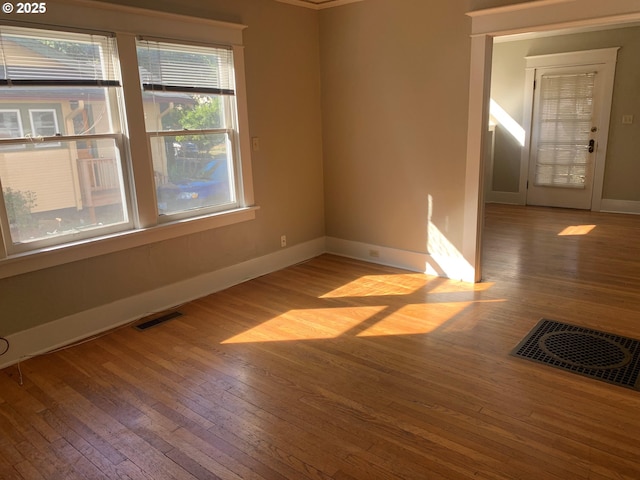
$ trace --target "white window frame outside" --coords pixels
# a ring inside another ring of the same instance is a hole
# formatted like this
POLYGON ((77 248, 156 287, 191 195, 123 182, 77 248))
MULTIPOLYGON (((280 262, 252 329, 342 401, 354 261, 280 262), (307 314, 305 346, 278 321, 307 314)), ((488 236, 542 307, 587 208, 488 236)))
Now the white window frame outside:
POLYGON ((29 109, 30 125, 31 123, 32 135, 34 137, 41 137, 54 136, 60 132, 59 127, 56 110, 54 109, 29 109), (39 128, 36 124, 36 120, 34 117, 34 113, 51 113, 53 117, 54 131, 52 135, 44 135, 38 130, 39 128))
POLYGON ((254 204, 251 164, 251 149, 248 125, 242 32, 247 27, 243 25, 106 4, 97 5, 75 0, 64 0, 48 10, 47 19, 30 17, 28 27, 38 28, 51 25, 83 31, 115 32, 121 71, 123 96, 125 100, 125 115, 124 122, 129 139, 130 167, 136 207, 133 213, 133 229, 67 244, 62 244, 9 255, 4 241, 0 239, 0 278, 6 277, 106 254, 254 219, 257 208, 254 204), (236 87, 236 104, 238 119, 238 206, 232 210, 213 213, 185 219, 161 223, 158 216, 150 146, 145 129, 141 87, 136 54, 136 37, 146 35, 178 42, 208 45, 228 45, 233 52, 236 87))
MULTIPOLYGON (((29 109, 29 118, 31 127, 32 137, 38 138, 41 137, 50 137, 55 135, 61 133, 59 127, 56 109, 29 109), (52 135, 44 135, 40 132, 38 128, 34 117, 34 113, 51 113, 53 117, 54 131, 52 135)), ((62 143, 58 142, 49 143, 45 144, 36 144, 37 147, 60 147, 62 143)))
POLYGON ((9 113, 14 113, 16 116, 17 124, 19 132, 19 133, 18 137, 7 137, 10 138, 19 138, 24 137, 24 132, 20 111, 19 109, 0 109, 0 114, 9 113))

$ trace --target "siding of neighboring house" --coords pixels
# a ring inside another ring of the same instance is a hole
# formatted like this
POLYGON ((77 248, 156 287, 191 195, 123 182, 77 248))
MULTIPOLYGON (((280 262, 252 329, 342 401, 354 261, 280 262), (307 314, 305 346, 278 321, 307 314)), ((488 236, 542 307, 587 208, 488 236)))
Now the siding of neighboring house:
MULTIPOLYGON (((78 170, 78 159, 86 156, 85 152, 79 152, 76 142, 62 142, 55 146, 40 145, 36 140, 23 146, 15 146, 7 148, 0 153, 0 176, 4 188, 10 187, 14 190, 33 192, 36 196, 36 205, 32 212, 39 213, 71 208, 81 209, 83 205, 78 170)), ((10 98, 0 98, 0 109, 19 109, 25 137, 37 136, 37 132, 32 132, 29 111, 43 109, 54 111, 60 132, 74 134, 73 114, 70 102, 74 97, 54 99, 44 98, 40 101, 25 101, 14 96, 10 98)), ((99 114, 96 121, 96 129, 105 128, 106 116, 99 112, 106 107, 104 102, 93 102, 93 107, 99 114)), ((98 146, 96 152, 98 157, 113 154, 102 152, 98 146)))
MULTIPOLYGON (((12 87, 5 90, 0 99, 0 111, 10 111, 18 114, 23 135, 27 138, 24 145, 14 145, 0 151, 0 177, 3 187, 19 192, 29 192, 35 196, 35 204, 30 212, 39 214, 40 220, 53 222, 67 214, 66 210, 81 210, 95 204, 94 199, 96 184, 119 185, 117 165, 111 142, 71 141, 56 143, 38 143, 37 137, 41 136, 41 132, 35 131, 31 116, 37 110, 49 112, 54 115, 58 133, 65 135, 111 131, 111 116, 105 90, 97 89, 88 90, 71 87, 36 87, 32 89, 24 87, 12 87), (91 159, 102 159, 97 163, 91 159)), ((38 58, 37 64, 43 67, 60 68, 60 63, 56 61, 62 54, 32 39, 24 39, 12 42, 5 39, 4 48, 11 48, 13 68, 33 69, 33 56, 38 58)), ((120 192, 114 191, 110 197, 104 196, 96 201, 102 205, 119 203, 121 199, 120 192)), ((154 158, 158 159, 157 168, 166 176, 167 165, 165 152, 160 150, 154 158)), ((152 103, 145 103, 145 112, 155 119, 158 106, 152 103)))
POLYGON ((74 207, 80 208, 79 196, 77 186, 77 172, 68 149, 62 149, 62 151, 26 151, 18 153, 12 152, 9 159, 2 159, 4 155, 0 154, 0 175, 4 189, 9 187, 15 191, 32 192, 36 195, 36 205, 31 211, 35 213, 74 207), (60 185, 67 185, 72 188, 65 190, 59 188, 60 185))
MULTIPOLYGON (((0 109, 8 109, 17 111, 24 136, 35 140, 24 145, 9 147, 0 152, 0 175, 3 187, 22 192, 32 192, 35 196, 35 206, 30 210, 34 213, 50 212, 54 218, 57 211, 72 208, 79 210, 83 208, 81 180, 78 171, 78 160, 81 156, 76 142, 45 143, 38 143, 37 138, 42 132, 34 131, 32 116, 34 111, 45 110, 53 114, 60 134, 75 134, 74 118, 79 112, 73 109, 82 105, 82 96, 73 89, 68 89, 69 97, 60 96, 59 92, 37 88, 30 90, 17 87, 6 91, 0 103, 0 109), (74 107, 71 102, 78 102, 74 107)), ((37 51, 20 44, 5 40, 3 49, 10 50, 13 58, 25 59, 24 67, 29 68, 29 59, 37 55, 39 65, 54 68, 59 65, 54 58, 60 54, 52 51, 52 59, 46 56, 48 49, 40 46, 37 51)), ((98 114, 95 120, 95 129, 103 128, 107 125, 106 102, 93 100, 92 107, 98 114)), ((34 41, 26 41, 25 45, 33 46, 34 41)))

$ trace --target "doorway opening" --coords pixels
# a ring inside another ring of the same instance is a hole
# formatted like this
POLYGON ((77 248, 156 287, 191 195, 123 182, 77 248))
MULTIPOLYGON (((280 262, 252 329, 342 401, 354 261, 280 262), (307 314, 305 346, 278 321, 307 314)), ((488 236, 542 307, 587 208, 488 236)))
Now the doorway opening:
MULTIPOLYGON (((469 259, 474 260, 476 281, 481 279, 482 225, 485 200, 492 202, 520 204, 526 204, 526 181, 529 173, 522 175, 521 162, 513 162, 505 177, 488 179, 486 171, 495 167, 490 162, 492 149, 494 154, 500 149, 514 148, 513 143, 496 144, 495 140, 508 134, 503 130, 490 133, 486 127, 489 121, 490 90, 492 67, 492 57, 503 44, 508 46, 517 45, 516 41, 533 40, 558 46, 558 37, 568 39, 569 45, 577 35, 593 32, 601 35, 610 30, 635 28, 640 22, 640 7, 637 3, 624 1, 606 5, 594 0, 584 0, 580 10, 571 7, 572 0, 540 0, 489 9, 468 14, 472 17, 472 53, 470 81, 470 97, 467 174, 477 172, 475 178, 469 176, 467 185, 471 187, 474 181, 478 181, 477 190, 467 190, 470 195, 477 194, 477 203, 467 200, 468 216, 477 220, 465 224, 468 246, 472 237, 475 241, 475 257, 469 248, 469 259), (501 182, 509 182, 510 188, 485 188, 483 182, 495 184, 501 182), (521 188, 521 179, 524 175, 524 188, 521 188), (586 11, 590 12, 591 18, 587 18, 586 11)), ((633 213, 640 213, 640 199, 631 202, 609 197, 610 181, 608 175, 602 187, 604 195, 593 195, 602 200, 599 210, 633 213)), ((603 47, 581 47, 574 44, 559 51, 543 52, 533 49, 525 53, 522 57, 561 52, 598 48, 603 47)), ((615 121, 630 117, 629 112, 621 111, 613 104, 612 114, 615 121)), ((508 111, 510 98, 496 102, 504 111, 508 111)), ((523 96, 523 82, 519 82, 519 96, 523 96)), ((611 174, 625 177, 614 169, 611 174)), ((524 114, 521 109, 519 119, 524 114)))

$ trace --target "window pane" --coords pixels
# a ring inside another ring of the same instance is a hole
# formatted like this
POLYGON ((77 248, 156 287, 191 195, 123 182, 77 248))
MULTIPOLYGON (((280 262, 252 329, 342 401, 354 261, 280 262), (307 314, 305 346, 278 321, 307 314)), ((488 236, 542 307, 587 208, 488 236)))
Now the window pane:
POLYGON ((228 137, 224 134, 206 134, 208 135, 154 136, 151 140, 159 214, 164 215, 195 209, 226 205, 235 201, 234 185, 231 179, 233 175, 228 137))
POLYGON ((219 47, 204 47, 138 40, 137 53, 142 83, 145 90, 153 89, 158 92, 158 85, 171 89, 199 91, 203 93, 217 93, 234 94, 233 62, 233 55, 231 49, 219 47))
POLYGON ((40 83, 52 81, 94 84, 98 81, 106 81, 117 82, 117 72, 113 39, 102 35, 94 35, 6 26, 0 26, 0 43, 3 53, 0 57, 0 79, 10 80, 16 85, 23 81, 40 83))
POLYGON ((20 116, 20 112, 17 110, 0 110, 0 139, 5 138, 19 138, 23 136, 23 131, 20 116))
POLYGON ((111 100, 116 97, 115 88, 85 87, 39 87, 35 88, 19 87, 9 87, 2 89, 0 97, 0 138, 32 137, 60 135, 85 135, 114 133, 120 129, 112 124, 118 117, 111 112, 115 107, 111 100))
POLYGON ((595 73, 577 74, 543 75, 540 87, 540 97, 541 125, 538 133, 535 184, 540 186, 557 186, 579 188, 585 188, 586 165, 589 161, 588 145, 591 132, 591 118, 593 111, 593 94, 595 86, 595 73))
POLYGON ((31 109, 29 112, 31 120, 32 132, 34 136, 40 136, 47 137, 49 136, 62 135, 59 129, 55 110, 35 110, 31 109))
POLYGON ((139 39, 137 46, 145 116, 145 125, 151 143, 159 214, 163 216, 179 214, 176 218, 184 218, 237 207, 235 162, 233 156, 232 140, 237 132, 233 62, 233 54, 231 48, 182 45, 139 39))
POLYGON ((191 94, 176 92, 158 92, 152 93, 143 91, 146 127, 147 131, 170 131, 216 129, 225 127, 225 103, 222 96, 216 95, 191 94))
POLYGON ((44 142, 38 145, 57 144, 59 148, 43 150, 28 148, 18 151, 8 146, 0 146, 0 174, 4 199, 10 226, 10 236, 14 244, 70 235, 76 235, 128 222, 119 152, 114 139, 99 139, 101 140, 44 142))

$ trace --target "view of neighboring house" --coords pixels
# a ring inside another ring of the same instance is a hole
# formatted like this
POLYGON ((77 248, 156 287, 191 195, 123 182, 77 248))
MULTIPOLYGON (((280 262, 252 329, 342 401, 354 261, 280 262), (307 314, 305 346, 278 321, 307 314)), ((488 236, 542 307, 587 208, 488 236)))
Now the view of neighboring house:
MULTIPOLYGON (((73 80, 82 76, 82 72, 70 70, 68 57, 62 44, 56 46, 34 38, 15 36, 4 36, 5 49, 11 51, 13 59, 24 59, 24 63, 13 62, 7 68, 20 75, 39 78, 39 85, 31 87, 20 84, 5 89, 0 100, 0 137, 23 139, 4 146, 0 152, 0 176, 6 202, 17 202, 15 206, 7 205, 8 210, 14 209, 14 223, 21 220, 15 216, 25 215, 24 201, 39 225, 36 229, 56 230, 66 218, 77 217, 79 222, 89 225, 96 222, 95 208, 115 206, 116 216, 123 217, 121 175, 114 138, 96 138, 91 135, 113 133, 109 89, 99 86, 73 85, 73 81, 54 86, 55 79, 64 76, 73 80), (74 140, 56 141, 55 136, 74 136, 74 140), (9 188, 13 196, 6 195, 9 188)), ((29 229, 22 231, 22 236, 30 236, 29 229)))
MULTIPOLYGON (((18 34, 3 35, 4 50, 11 53, 11 63, 2 67, 21 78, 36 79, 33 86, 9 83, 0 100, 0 138, 17 140, 0 148, 0 174, 13 240, 17 242, 28 241, 65 230, 87 228, 97 225, 126 222, 128 217, 120 150, 121 119, 116 108, 118 81, 90 84, 86 80, 86 68, 94 69, 98 77, 111 67, 104 65, 106 56, 101 53, 102 46, 51 41, 18 34)), ((150 141, 160 214, 170 211, 199 207, 207 202, 228 202, 232 194, 229 182, 225 135, 194 135, 188 136, 154 136, 150 141), (212 149, 222 143, 222 148, 212 149)), ((147 131, 181 130, 180 121, 184 113, 197 107, 205 107, 219 118, 222 103, 215 97, 196 96, 179 92, 152 91, 143 95, 147 131)), ((159 73, 140 65, 142 83, 153 85, 158 84, 159 73)), ((189 125, 191 131, 199 125, 189 125)))

